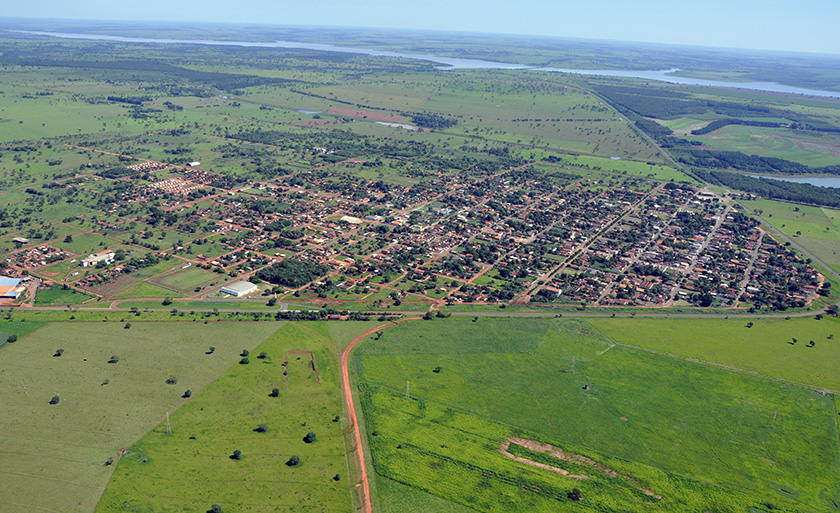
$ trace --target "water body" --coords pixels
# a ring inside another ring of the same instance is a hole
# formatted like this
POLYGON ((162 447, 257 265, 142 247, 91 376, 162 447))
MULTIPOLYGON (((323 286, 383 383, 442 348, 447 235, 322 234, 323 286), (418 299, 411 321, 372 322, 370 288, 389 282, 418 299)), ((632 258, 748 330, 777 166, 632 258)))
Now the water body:
POLYGON ((321 111, 317 111, 307 110, 302 109, 296 111, 299 113, 312 115, 321 113, 321 111))
POLYGON ((822 176, 818 177, 783 177, 771 176, 749 175, 755 178, 769 179, 789 182, 810 184, 816 186, 823 187, 840 188, 840 177, 833 176, 829 177, 822 176))
POLYGON ((840 92, 826 91, 801 88, 769 82, 728 82, 675 76, 676 68, 667 70, 591 70, 525 66, 527 65, 421 54, 415 54, 322 44, 287 41, 261 42, 168 39, 140 38, 104 35, 13 30, 9 32, 74 39, 97 40, 134 43, 181 44, 194 44, 222 46, 264 47, 275 48, 300 49, 421 60, 442 64, 438 69, 448 70, 457 69, 487 69, 530 70, 546 72, 632 78, 661 81, 675 84, 732 88, 836 98, 840 98, 840 92))

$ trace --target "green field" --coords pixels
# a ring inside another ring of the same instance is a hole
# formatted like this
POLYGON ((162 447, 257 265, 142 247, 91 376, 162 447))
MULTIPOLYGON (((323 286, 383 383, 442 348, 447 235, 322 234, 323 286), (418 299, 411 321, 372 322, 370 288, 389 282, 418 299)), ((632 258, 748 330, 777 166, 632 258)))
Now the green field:
POLYGON ((4 464, 0 472, 4 483, 0 511, 29 513, 47 511, 92 512, 114 469, 104 463, 110 458, 118 459, 118 451, 133 444, 162 421, 167 411, 173 412, 187 401, 180 396, 189 388, 197 395, 218 376, 239 360, 238 354, 244 348, 252 349, 279 328, 278 323, 215 323, 211 325, 136 322, 127 330, 122 323, 60 323, 50 324, 0 350, 0 379, 6 392, 2 401, 4 414, 0 420, 0 456, 4 464), (204 354, 210 344, 218 347, 213 355, 204 354), (171 376, 177 376, 177 384, 170 385, 165 382, 171 376), (57 405, 48 404, 55 394, 61 399, 57 405), (110 356, 118 356, 119 362, 109 365, 110 356), (65 350, 59 358, 53 355, 58 349, 65 350))
POLYGON ((836 362, 840 360, 840 337, 840 319, 827 316, 819 321, 811 317, 786 319, 747 319, 733 317, 729 319, 658 319, 646 318, 624 319, 591 319, 589 323, 610 338, 620 343, 713 363, 752 374, 799 383, 819 389, 826 389, 836 393, 840 392, 840 375, 836 371, 836 362), (806 347, 813 339, 814 347, 806 347))
POLYGON ((59 287, 53 287, 48 289, 38 291, 35 300, 35 304, 39 306, 56 305, 66 305, 79 304, 93 297, 73 289, 63 289, 59 287))
POLYGON ((840 141, 840 137, 821 134, 814 136, 803 135, 792 130, 781 128, 768 128, 737 125, 725 127, 712 133, 701 136, 695 136, 691 139, 700 141, 705 145, 721 150, 732 151, 740 151, 751 155, 755 154, 760 156, 780 158, 816 167, 840 164, 840 152, 837 148, 840 141))
POLYGON ((840 246, 840 211, 824 207, 809 206, 779 201, 759 199, 761 200, 743 200, 744 205, 760 215, 767 222, 786 235, 793 238, 799 245, 836 271, 840 271, 840 255, 836 254, 840 246))
MULTIPOLYGON (((470 479, 467 463, 507 476, 496 450, 505 437, 517 433, 578 451, 614 469, 617 460, 627 462, 626 473, 663 496, 656 510, 685 511, 684 507, 730 510, 767 501, 796 510, 825 509, 830 498, 840 497, 840 461, 833 398, 806 389, 652 352, 618 345, 583 320, 479 319, 476 323, 464 318, 405 323, 358 348, 355 371, 369 403, 368 435, 379 474, 482 511, 517 511, 549 509, 532 495, 520 494, 509 501, 489 502, 467 486, 451 487, 452 474, 422 473, 429 464, 439 472, 457 471, 458 479, 470 479), (405 381, 409 381, 412 402, 404 402, 405 381), (829 469, 818 476, 804 472, 811 468, 829 469), (400 443, 411 451, 394 451, 400 443)), ((636 511, 645 501, 612 483, 604 490, 589 488, 583 493, 592 498, 581 511, 636 511)), ((551 472, 538 472, 531 484, 546 489, 541 483, 551 472)), ((566 479, 551 485, 568 491, 574 483, 566 479)), ((491 479, 489 489, 506 483, 501 477, 499 484, 491 479)), ((582 490, 593 482, 578 483, 582 490)))
POLYGON ((128 448, 128 454, 121 458, 114 476, 97 508, 96 512, 141 511, 165 511, 204 512, 217 502, 227 511, 262 512, 285 510, 352 511, 341 423, 332 421, 342 413, 336 353, 322 326, 290 323, 252 351, 249 365, 235 365, 171 416, 172 433, 167 435, 165 423, 160 424, 140 441, 128 448), (299 456, 303 464, 293 468, 284 464, 293 455, 299 456), (310 362, 310 353, 296 354, 286 351, 312 351, 318 372, 314 374, 310 362), (302 439, 310 431, 317 434, 317 443, 305 443, 302 439), (240 450, 243 458, 237 462, 229 457, 234 450, 240 450), (268 431, 261 434, 253 430, 260 424, 266 424, 268 431), (267 396, 273 388, 280 388, 279 398, 267 396), (269 357, 262 360, 255 356, 264 351, 269 357), (284 357, 288 359, 288 367, 283 367, 284 357))

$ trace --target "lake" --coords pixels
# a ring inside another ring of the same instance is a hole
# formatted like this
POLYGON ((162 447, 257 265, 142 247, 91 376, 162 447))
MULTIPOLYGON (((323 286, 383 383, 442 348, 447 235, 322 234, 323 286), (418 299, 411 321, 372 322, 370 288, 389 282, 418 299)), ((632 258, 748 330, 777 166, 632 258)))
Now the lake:
POLYGON ((769 179, 797 183, 804 183, 816 186, 823 187, 840 188, 840 176, 834 176, 828 177, 824 176, 800 177, 783 177, 771 176, 749 175, 755 178, 769 179))
POLYGON ((687 85, 733 88, 824 97, 840 98, 840 92, 807 89, 769 82, 729 82, 673 76, 679 69, 659 70, 592 70, 526 66, 519 64, 421 54, 415 54, 322 44, 287 41, 259 42, 166 39, 140 38, 91 34, 84 34, 11 30, 11 32, 62 38, 124 42, 168 44, 195 44, 221 46, 267 47, 274 48, 301 49, 420 60, 443 64, 438 69, 446 70, 461 69, 493 69, 526 70, 557 73, 564 73, 616 77, 637 78, 687 85))

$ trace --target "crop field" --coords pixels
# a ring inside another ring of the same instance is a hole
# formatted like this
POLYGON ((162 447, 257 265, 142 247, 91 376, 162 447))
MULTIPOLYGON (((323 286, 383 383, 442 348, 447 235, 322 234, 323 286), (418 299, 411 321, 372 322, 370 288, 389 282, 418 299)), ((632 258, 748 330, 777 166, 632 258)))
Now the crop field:
POLYGON ((85 512, 93 511, 114 469, 107 461, 119 460, 118 451, 130 446, 161 422, 167 411, 173 412, 188 400, 181 397, 188 388, 197 395, 212 381, 239 360, 238 354, 244 347, 251 350, 280 327, 279 323, 225 323, 203 324, 145 323, 137 322, 127 328, 125 323, 56 323, 48 325, 0 349, 0 379, 6 392, 0 402, 4 413, 0 421, 0 452, 3 492, 0 496, 0 511, 14 513, 50 511, 85 512), (211 344, 217 347, 212 355, 205 354, 211 344), (176 378, 176 384, 165 383, 171 376, 176 378), (58 404, 49 404, 53 396, 58 396, 58 404))
POLYGON ((714 510, 767 502, 796 511, 827 508, 839 495, 840 458, 833 398, 807 389, 666 355, 620 345, 582 320, 506 320, 481 318, 436 320, 403 324, 362 345, 356 354, 356 372, 371 416, 367 428, 377 472, 385 476, 482 511, 513 511, 549 508, 539 497, 522 493, 522 486, 495 489, 506 479, 481 484, 482 469, 493 469, 494 475, 510 476, 517 466, 499 459, 499 446, 513 433, 576 452, 628 476, 664 498, 656 502, 623 484, 559 479, 554 472, 539 470, 530 485, 542 490, 580 488, 591 500, 581 503, 581 511, 636 511, 643 504, 664 511, 685 511, 685 505, 714 510), (506 499, 490 505, 471 486, 491 488, 506 499), (829 469, 816 475, 804 472, 812 468, 829 469), (412 400, 403 399, 407 380, 412 400), (436 470, 431 474, 421 472, 430 465, 436 470), (464 487, 451 485, 471 478, 464 487))
POLYGON ((285 510, 351 511, 350 487, 345 460, 341 422, 334 421, 342 414, 335 348, 321 326, 290 323, 250 352, 248 364, 234 365, 216 381, 191 399, 170 417, 171 434, 167 434, 165 422, 160 424, 136 444, 132 445, 121 459, 96 512, 139 511, 165 511, 206 512, 214 502, 228 511, 263 512, 285 510), (317 434, 317 440, 309 444, 303 440, 309 431, 317 434), (286 465, 295 454, 302 461, 299 466, 286 465), (240 460, 230 458, 234 450, 242 451, 240 460), (268 396, 274 388, 280 389, 277 397, 268 396), (261 423, 267 427, 265 432, 255 431, 261 423), (218 486, 223 482, 231 486, 218 486))

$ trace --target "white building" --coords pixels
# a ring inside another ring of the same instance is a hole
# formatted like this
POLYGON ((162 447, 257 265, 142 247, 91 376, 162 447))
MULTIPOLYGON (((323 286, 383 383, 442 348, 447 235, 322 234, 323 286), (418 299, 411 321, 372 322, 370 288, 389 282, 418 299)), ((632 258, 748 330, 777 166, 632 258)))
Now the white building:
POLYGON ((101 262, 105 262, 105 264, 109 264, 113 262, 115 257, 115 253, 110 251, 104 251, 96 254, 92 254, 85 258, 80 261, 80 265, 83 267, 94 266, 101 262))
POLYGON ((247 281, 240 281, 235 283, 224 286, 221 288, 221 292, 231 295, 235 297, 241 297, 250 294, 258 289, 257 285, 254 284, 247 281))

